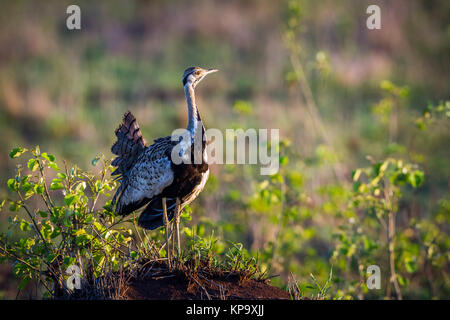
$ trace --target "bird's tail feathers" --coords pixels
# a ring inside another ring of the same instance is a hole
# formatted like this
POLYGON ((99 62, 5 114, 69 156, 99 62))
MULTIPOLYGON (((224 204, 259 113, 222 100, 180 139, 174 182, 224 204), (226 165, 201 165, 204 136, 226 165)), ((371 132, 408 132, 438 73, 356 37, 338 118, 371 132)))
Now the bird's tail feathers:
POLYGON ((135 162, 137 158, 146 147, 146 143, 142 136, 140 129, 137 123, 136 119, 130 111, 129 111, 124 114, 122 123, 115 131, 115 133, 117 140, 111 148, 112 153, 118 156, 110 163, 118 168, 111 174, 114 175, 123 174, 129 170, 135 162))

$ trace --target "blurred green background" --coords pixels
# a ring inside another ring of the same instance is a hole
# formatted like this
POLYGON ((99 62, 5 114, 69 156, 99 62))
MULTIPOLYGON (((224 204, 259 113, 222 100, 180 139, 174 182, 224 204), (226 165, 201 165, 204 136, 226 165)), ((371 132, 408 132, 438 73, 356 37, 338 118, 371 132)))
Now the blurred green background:
MULTIPOLYGON (((450 98, 450 1, 364 1, 358 0, 326 1, 80 1, 82 30, 69 31, 66 27, 66 8, 72 1, 2 1, 0 8, 0 197, 8 197, 6 182, 14 173, 15 163, 7 155, 12 148, 40 145, 40 149, 91 171, 91 160, 101 152, 110 158, 115 129, 128 108, 135 114, 147 141, 170 134, 174 128, 185 127, 187 119, 181 76, 185 68, 197 65, 222 71, 205 80, 197 89, 197 101, 206 128, 279 128, 282 141, 280 173, 271 177, 259 176, 259 166, 213 165, 207 187, 193 206, 193 220, 185 225, 197 225, 199 234, 213 234, 222 242, 241 242, 251 254, 258 255, 262 266, 274 277, 272 283, 285 289, 295 278, 306 296, 315 294, 310 274, 324 284, 333 267, 331 297, 352 298, 382 298, 395 295, 390 288, 386 233, 379 219, 372 217, 370 208, 355 206, 356 190, 352 175, 354 170, 391 157, 415 164, 425 173, 424 183, 418 187, 401 186, 396 213, 396 268, 403 298, 449 299, 450 141, 449 121, 450 107, 445 101, 450 98), (380 265, 382 273, 382 290, 369 290, 365 284, 366 268, 371 264, 380 265), (381 30, 368 30, 366 9, 372 3, 381 7, 381 30)), ((16 289, 10 266, 2 265, 0 271, 0 298, 15 298, 16 289)), ((8 219, 6 207, 1 213, 0 224, 8 219)))

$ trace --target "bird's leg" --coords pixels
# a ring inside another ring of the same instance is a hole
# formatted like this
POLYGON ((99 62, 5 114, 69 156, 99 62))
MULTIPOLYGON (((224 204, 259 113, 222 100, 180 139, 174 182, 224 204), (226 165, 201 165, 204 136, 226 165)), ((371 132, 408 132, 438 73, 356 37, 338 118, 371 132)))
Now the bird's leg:
POLYGON ((181 211, 180 210, 180 201, 178 197, 176 200, 176 210, 175 214, 176 214, 175 218, 176 226, 177 246, 177 251, 178 259, 180 259, 181 254, 180 235, 179 228, 181 211))
POLYGON ((171 235, 172 251, 173 255, 176 255, 174 254, 175 252, 175 218, 173 222, 172 220, 170 231, 171 229, 171 235))
POLYGON ((164 217, 163 216, 164 221, 165 231, 166 245, 168 261, 169 271, 171 268, 171 257, 169 241, 169 222, 167 214, 167 210, 166 199, 165 196, 162 200, 163 211, 164 217))

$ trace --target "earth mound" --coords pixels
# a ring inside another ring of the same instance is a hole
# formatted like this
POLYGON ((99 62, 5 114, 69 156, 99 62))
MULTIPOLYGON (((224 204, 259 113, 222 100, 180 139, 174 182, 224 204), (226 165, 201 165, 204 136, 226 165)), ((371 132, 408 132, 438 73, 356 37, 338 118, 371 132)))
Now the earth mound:
POLYGON ((269 284, 269 279, 255 270, 247 269, 243 270, 215 268, 206 262, 195 263, 189 260, 169 268, 166 263, 161 261, 150 260, 148 261, 141 261, 129 268, 120 272, 108 273, 105 277, 97 278, 87 276, 80 289, 73 292, 69 295, 63 294, 55 299, 99 300, 107 299, 120 300, 263 300, 271 300, 290 299, 289 293, 269 284))
POLYGON ((130 281, 127 285, 122 299, 133 300, 214 300, 218 299, 223 300, 238 300, 243 299, 247 300, 268 299, 290 299, 289 294, 279 288, 269 285, 267 280, 261 280, 241 278, 239 274, 219 274, 221 273, 205 275, 200 273, 196 275, 187 274, 182 272, 175 272, 161 275, 154 275, 141 279, 135 279, 130 281))

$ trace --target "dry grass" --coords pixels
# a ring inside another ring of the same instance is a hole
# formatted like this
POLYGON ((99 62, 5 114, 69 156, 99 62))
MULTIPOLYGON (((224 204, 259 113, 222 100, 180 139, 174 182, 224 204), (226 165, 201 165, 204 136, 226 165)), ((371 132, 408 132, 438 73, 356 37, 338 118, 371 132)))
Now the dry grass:
POLYGON ((216 268, 205 260, 199 263, 193 260, 177 261, 170 270, 166 260, 156 259, 152 260, 142 260, 119 272, 112 272, 100 278, 96 278, 91 274, 86 276, 82 284, 82 289, 74 291, 55 297, 55 299, 99 300, 160 299, 195 299, 216 300, 239 299, 289 299, 288 294, 280 289, 270 286, 268 278, 263 274, 254 271, 216 268))

